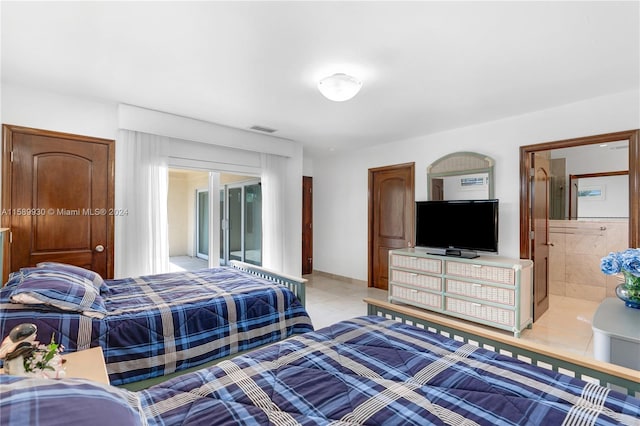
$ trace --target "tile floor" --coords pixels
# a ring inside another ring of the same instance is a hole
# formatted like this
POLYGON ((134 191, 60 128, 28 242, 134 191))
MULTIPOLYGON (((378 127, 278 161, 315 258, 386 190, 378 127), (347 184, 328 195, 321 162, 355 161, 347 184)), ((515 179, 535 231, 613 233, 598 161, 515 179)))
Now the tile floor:
POLYGON ((208 261, 197 257, 185 256, 173 256, 175 257, 170 257, 169 262, 170 272, 201 269, 208 267, 208 261))
MULTIPOLYGON (((549 309, 539 320, 535 322, 532 329, 524 330, 521 335, 521 339, 530 341, 589 357, 593 357, 591 320, 599 303, 560 296, 551 295, 549 309)), ((365 283, 352 283, 331 278, 323 274, 304 275, 307 280, 307 308, 315 328, 317 329, 344 319, 366 314, 366 304, 361 300, 366 297, 375 298, 387 301, 387 291, 366 287, 365 283)))
MULTIPOLYGON (((591 328, 592 316, 600 303, 560 296, 550 295, 550 309, 534 324, 532 329, 524 330, 521 335, 522 339, 586 356, 593 357, 593 336, 591 328)), ((387 300, 387 291, 367 287, 363 282, 350 282, 333 278, 324 274, 315 273, 303 276, 308 280, 306 285, 307 309, 316 330, 338 321, 366 314, 366 305, 362 300, 367 297, 387 300)), ((207 267, 207 260, 186 256, 170 257, 171 271, 200 269, 207 267)))

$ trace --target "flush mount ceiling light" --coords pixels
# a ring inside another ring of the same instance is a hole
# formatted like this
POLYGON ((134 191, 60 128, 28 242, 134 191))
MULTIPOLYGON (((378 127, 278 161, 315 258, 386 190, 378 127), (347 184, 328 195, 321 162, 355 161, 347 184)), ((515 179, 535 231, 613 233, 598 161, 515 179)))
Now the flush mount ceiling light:
POLYGON ((362 86, 362 82, 352 76, 342 73, 338 73, 321 79, 318 84, 319 91, 328 99, 334 101, 339 102, 348 100, 352 98, 358 93, 362 86))

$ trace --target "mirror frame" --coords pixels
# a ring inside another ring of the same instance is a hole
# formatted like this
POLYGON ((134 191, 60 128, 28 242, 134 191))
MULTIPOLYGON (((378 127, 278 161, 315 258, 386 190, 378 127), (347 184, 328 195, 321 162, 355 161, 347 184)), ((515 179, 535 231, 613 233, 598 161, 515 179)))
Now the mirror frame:
POLYGON ((449 154, 442 157, 430 164, 427 168, 427 200, 432 200, 432 195, 433 191, 432 186, 434 178, 439 178, 472 174, 487 173, 488 177, 488 194, 487 199, 494 199, 494 160, 490 157, 479 153, 464 151, 449 154))
POLYGON ((629 144, 629 165, 628 169, 629 177, 629 247, 640 247, 640 129, 624 131, 597 135, 522 146, 520 148, 520 259, 530 259, 531 253, 529 234, 530 227, 531 191, 529 180, 532 154, 536 152, 569 147, 627 140, 629 144))

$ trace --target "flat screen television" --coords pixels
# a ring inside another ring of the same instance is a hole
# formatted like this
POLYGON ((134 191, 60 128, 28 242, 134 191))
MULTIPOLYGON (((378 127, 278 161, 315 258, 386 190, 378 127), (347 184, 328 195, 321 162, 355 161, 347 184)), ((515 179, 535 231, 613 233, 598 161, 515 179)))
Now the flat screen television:
POLYGON ((478 257, 477 252, 498 252, 498 199, 493 199, 483 200, 420 201, 416 202, 416 237, 415 242, 416 248, 425 248, 427 253, 470 258, 478 257))

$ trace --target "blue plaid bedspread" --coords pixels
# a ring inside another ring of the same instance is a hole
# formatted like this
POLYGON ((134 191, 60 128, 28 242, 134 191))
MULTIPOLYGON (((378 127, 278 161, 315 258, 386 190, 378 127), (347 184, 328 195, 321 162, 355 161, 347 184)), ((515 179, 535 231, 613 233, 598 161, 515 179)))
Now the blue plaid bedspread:
MULTIPOLYGON (((101 399, 96 411, 112 409, 111 421, 121 416, 127 424, 170 425, 329 425, 533 425, 640 425, 640 400, 629 396, 479 348, 458 342, 424 330, 378 317, 360 317, 302 335, 220 362, 217 366, 199 370, 139 392, 129 392, 99 385, 91 392, 93 400, 101 399)), ((0 376, 0 424, 26 424, 45 426, 56 424, 50 419, 63 418, 70 426, 76 418, 72 407, 65 403, 65 394, 75 401, 79 394, 78 387, 86 385, 67 380, 62 381, 27 379, 0 376)))
POLYGON ((361 317, 310 333, 219 363, 217 367, 202 370, 139 393, 143 409, 151 424, 245 424, 249 425, 288 424, 323 425, 332 424, 403 425, 449 424, 456 425, 587 425, 640 424, 640 400, 551 371, 413 327, 377 317, 361 317))
POLYGON ((232 268, 223 267, 190 272, 182 272, 106 281, 108 292, 102 293, 107 311, 105 318, 97 319, 70 312, 37 311, 30 307, 9 302, 11 288, 5 288, 0 291, 0 336, 6 336, 15 325, 26 322, 35 323, 38 328, 38 339, 47 343, 53 334, 56 340, 64 345, 66 352, 97 346, 103 347, 108 374, 112 384, 123 384, 163 375, 195 366, 232 354, 286 338, 291 335, 313 330, 309 316, 294 294, 287 288, 232 268))

